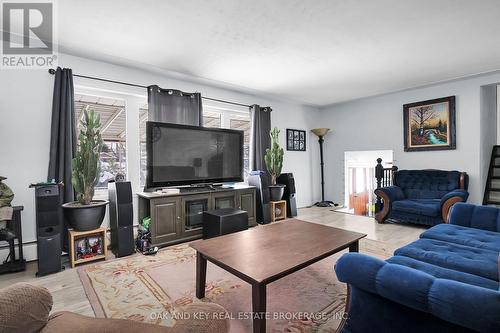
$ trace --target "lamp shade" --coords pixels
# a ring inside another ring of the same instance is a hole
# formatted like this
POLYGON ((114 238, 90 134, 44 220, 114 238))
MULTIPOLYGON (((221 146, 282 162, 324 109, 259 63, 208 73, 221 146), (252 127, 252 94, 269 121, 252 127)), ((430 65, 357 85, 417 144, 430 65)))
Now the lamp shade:
POLYGON ((311 130, 316 136, 321 137, 325 136, 330 130, 329 128, 316 128, 311 130))

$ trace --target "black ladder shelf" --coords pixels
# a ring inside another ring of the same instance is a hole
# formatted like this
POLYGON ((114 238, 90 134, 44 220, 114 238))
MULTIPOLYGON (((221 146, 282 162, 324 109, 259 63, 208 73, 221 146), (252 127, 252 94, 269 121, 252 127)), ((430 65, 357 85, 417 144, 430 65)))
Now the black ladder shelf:
POLYGON ((483 200, 483 205, 491 205, 500 206, 500 172, 495 173, 495 169, 500 170, 500 164, 496 164, 496 159, 499 158, 500 160, 500 145, 494 145, 492 151, 490 164, 488 172, 488 177, 486 183, 483 200), (497 200, 493 199, 491 195, 493 193, 497 193, 497 200), (494 186, 493 181, 498 180, 498 185, 494 186))

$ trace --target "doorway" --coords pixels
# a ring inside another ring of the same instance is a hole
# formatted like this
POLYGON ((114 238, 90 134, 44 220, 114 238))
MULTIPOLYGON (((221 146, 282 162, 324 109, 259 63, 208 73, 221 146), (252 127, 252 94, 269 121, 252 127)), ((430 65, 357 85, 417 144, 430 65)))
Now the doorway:
POLYGON ((345 185, 344 196, 344 208, 339 211, 352 214, 366 216, 374 216, 376 197, 374 193, 376 185, 375 172, 375 168, 378 158, 382 158, 382 163, 384 167, 391 167, 393 164, 393 150, 373 150, 371 151, 346 151, 344 154, 344 181, 345 185))

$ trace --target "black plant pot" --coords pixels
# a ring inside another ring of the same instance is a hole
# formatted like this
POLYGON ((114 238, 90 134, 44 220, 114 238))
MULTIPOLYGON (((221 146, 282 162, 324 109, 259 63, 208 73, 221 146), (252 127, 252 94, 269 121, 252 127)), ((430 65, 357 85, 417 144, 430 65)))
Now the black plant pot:
POLYGON ((96 229, 100 227, 103 221, 106 211, 106 205, 110 202, 105 200, 95 200, 89 205, 82 205, 77 202, 72 202, 66 203, 62 205, 66 219, 72 228, 77 231, 85 231, 92 230, 96 229))
POLYGON ((269 186, 270 198, 271 201, 278 201, 282 199, 284 192, 285 186, 287 185, 281 184, 277 184, 275 185, 271 185, 269 186))

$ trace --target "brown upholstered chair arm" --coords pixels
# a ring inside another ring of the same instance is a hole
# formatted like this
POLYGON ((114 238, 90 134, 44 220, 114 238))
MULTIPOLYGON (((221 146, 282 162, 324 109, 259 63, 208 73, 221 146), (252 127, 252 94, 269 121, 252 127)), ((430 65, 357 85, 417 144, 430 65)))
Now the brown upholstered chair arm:
POLYGON ((39 332, 46 324, 53 304, 52 297, 47 289, 25 283, 18 283, 0 290, 0 332, 23 333, 39 332))

